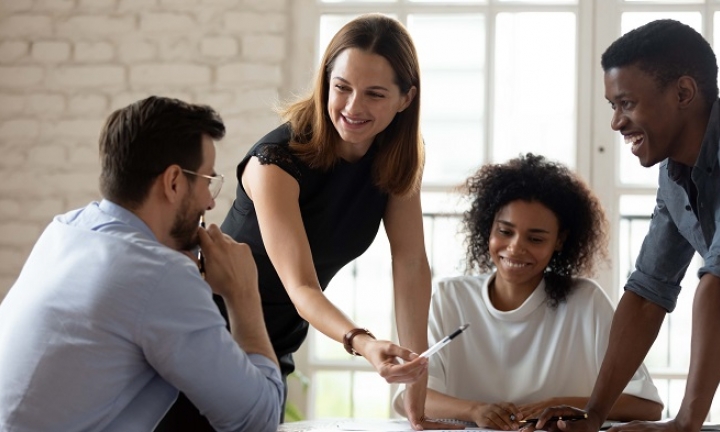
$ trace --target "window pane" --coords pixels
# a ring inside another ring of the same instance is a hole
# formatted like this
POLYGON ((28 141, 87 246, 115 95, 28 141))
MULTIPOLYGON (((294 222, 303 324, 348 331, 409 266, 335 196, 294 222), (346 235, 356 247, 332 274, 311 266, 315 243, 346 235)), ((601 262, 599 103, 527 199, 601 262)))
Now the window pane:
MULTIPOLYGON (((373 243, 364 254, 355 260, 357 268, 353 302, 353 318, 357 324, 372 329, 373 334, 379 339, 392 340, 392 316, 393 297, 392 264, 389 241, 382 225, 373 243)), ((335 285, 338 291, 345 291, 345 287, 335 285)))
POLYGON ((459 3, 472 3, 483 4, 487 3, 487 0, 409 0, 410 2, 419 3, 454 3, 452 4, 459 3))
POLYGON ((564 12, 542 13, 500 13, 497 17, 497 28, 495 48, 495 81, 493 139, 493 160, 499 162, 515 157, 519 154, 531 151, 565 163, 571 167, 575 167, 576 143, 576 33, 575 14, 564 12))
POLYGON ((685 393, 686 380, 682 379, 653 378, 653 382, 657 388, 660 396, 665 406, 662 415, 662 419, 674 418, 678 412, 683 396, 685 393))
POLYGON ((390 395, 391 387, 377 372, 355 372, 353 379, 353 410, 352 417, 357 418, 390 418, 390 395))
MULTIPOLYGON (((637 157, 633 155, 628 146, 624 142, 623 137, 618 134, 616 145, 620 168, 619 171, 619 181, 623 184, 641 185, 650 186, 657 186, 658 170, 658 164, 649 169, 642 167, 639 163, 637 157)), ((701 33, 702 29, 702 15, 698 12, 628 12, 622 14, 621 21, 621 31, 624 34, 635 28, 648 23, 654 20, 670 18, 680 21, 692 27, 701 33)))
POLYGON ((630 3, 650 3, 650 2, 658 4, 677 4, 681 3, 690 4, 704 3, 706 0, 624 0, 625 2, 630 3))
POLYGON ((446 185, 455 185, 460 183, 472 173, 483 161, 482 125, 458 121, 428 121, 423 122, 423 136, 426 147, 426 164, 423 179, 423 184, 446 185))
MULTIPOLYGON (((388 239, 382 225, 374 241, 366 252, 340 270, 330 283, 325 291, 327 298, 359 325, 370 329, 378 339, 392 340, 392 295, 393 291, 391 262, 388 239)), ((340 344, 312 328, 310 332, 312 339, 312 357, 317 360, 332 360, 351 361, 365 363, 364 359, 349 355, 340 344)))
POLYGON ((513 3, 534 4, 577 4, 579 0, 495 0, 499 3, 513 3))
POLYGON ((618 279, 619 295, 623 294, 625 282, 634 268, 635 264, 635 260, 639 252, 644 238, 647 233, 651 216, 655 206, 655 199, 654 195, 624 195, 620 197, 619 208, 620 216, 618 241, 619 239, 619 270, 618 279))
POLYGON ((396 0, 321 0, 323 4, 324 3, 394 3, 398 1, 396 0))
POLYGON ((311 386, 313 390, 314 410, 314 418, 323 418, 352 417, 351 406, 351 373, 342 371, 322 371, 314 374, 311 386))
MULTIPOLYGON (((333 279, 325 291, 326 297, 337 307, 352 318, 355 310, 354 303, 356 292, 356 262, 351 262, 342 269, 333 279)), ((350 356, 340 344, 316 330, 311 326, 309 331, 309 335, 311 339, 310 351, 312 359, 326 361, 330 360, 351 361, 357 361, 354 356, 350 356)), ((370 328, 370 324, 361 323, 360 325, 370 328)))
POLYGON ((466 199, 460 193, 432 192, 422 192, 422 202, 424 217, 424 224, 425 244, 434 280, 439 277, 448 277, 463 274, 465 267, 465 249, 461 223, 463 212, 469 207, 466 199))
POLYGON ((619 160, 619 179, 622 184, 627 185, 633 185, 657 187, 658 182, 659 164, 647 168, 640 165, 639 159, 631 152, 629 144, 625 144, 623 136, 618 132, 617 134, 616 145, 618 149, 617 156, 619 160))
POLYGON ((425 185, 454 185, 462 181, 477 166, 482 163, 483 153, 485 82, 485 17, 480 14, 434 15, 413 15, 409 15, 408 26, 417 47, 422 76, 421 108, 422 118, 422 130, 426 148, 426 163, 423 181, 425 185))
POLYGON ((624 12, 621 18, 621 30, 623 34, 633 29, 658 19, 673 19, 685 23, 702 34, 702 16, 700 12, 624 12))
POLYGON ((431 267, 433 279, 460 275, 464 273, 465 267, 465 259, 464 236, 461 231, 461 216, 443 215, 427 215, 424 220, 426 246, 431 267))

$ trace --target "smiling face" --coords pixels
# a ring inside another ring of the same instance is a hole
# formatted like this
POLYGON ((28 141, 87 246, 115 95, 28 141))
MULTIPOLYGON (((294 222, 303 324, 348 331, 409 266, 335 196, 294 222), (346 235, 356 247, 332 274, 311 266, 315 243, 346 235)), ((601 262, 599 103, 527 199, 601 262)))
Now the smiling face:
POLYGON ((509 203, 496 213, 489 240, 489 252, 497 271, 495 280, 496 288, 501 289, 512 288, 530 292, 535 289, 542 279, 544 270, 548 265, 554 252, 560 250, 562 246, 559 230, 559 223, 554 213, 544 205, 536 201, 531 202, 520 200, 516 200, 509 203))
POLYGON ((639 160, 642 166, 650 167, 669 157, 681 161, 683 152, 682 137, 683 130, 677 88, 673 83, 660 89, 655 78, 635 65, 609 69, 605 74, 605 96, 614 112, 611 123, 612 129, 621 133, 624 137, 626 143, 631 144, 631 151, 639 160))
POLYGON ((389 125, 397 113, 403 110, 410 104, 415 93, 414 87, 406 94, 402 94, 395 80, 395 73, 390 64, 384 57, 355 48, 347 48, 335 58, 329 79, 328 113, 335 128, 342 139, 340 156, 348 160, 356 160, 363 156, 377 135, 389 125))

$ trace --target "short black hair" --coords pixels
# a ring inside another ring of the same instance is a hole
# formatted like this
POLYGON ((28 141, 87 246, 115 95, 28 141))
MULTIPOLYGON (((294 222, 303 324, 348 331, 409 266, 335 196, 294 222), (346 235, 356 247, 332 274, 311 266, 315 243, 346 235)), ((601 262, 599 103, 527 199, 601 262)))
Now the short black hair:
POLYGON ((553 307, 566 299, 572 285, 572 276, 591 276, 598 258, 607 259, 608 223, 598 198, 581 179, 563 164, 550 161, 541 156, 528 153, 505 163, 483 165, 465 184, 466 192, 471 202, 471 208, 465 212, 463 221, 466 238, 468 270, 491 271, 494 266, 489 250, 489 241, 496 214, 512 201, 538 202, 552 211, 558 220, 560 232, 567 234, 561 251, 554 253, 545 271, 546 289, 549 305, 553 307))
POLYGON ((202 136, 207 135, 217 141, 225 135, 225 127, 218 113, 208 106, 190 104, 176 99, 152 96, 112 112, 106 122, 100 137, 99 144, 102 167, 100 182, 101 192, 105 198, 130 209, 136 208, 144 202, 154 179, 172 165, 176 164, 183 168, 195 171, 202 165, 202 136))
POLYGON ((683 76, 689 76, 695 80, 704 100, 708 112, 718 97, 717 75, 718 71, 716 57, 710 45, 699 33, 689 26, 674 20, 664 19, 650 22, 627 33, 612 43, 602 55, 601 64, 605 72, 611 69, 635 65, 643 71, 653 76, 661 89, 683 76))

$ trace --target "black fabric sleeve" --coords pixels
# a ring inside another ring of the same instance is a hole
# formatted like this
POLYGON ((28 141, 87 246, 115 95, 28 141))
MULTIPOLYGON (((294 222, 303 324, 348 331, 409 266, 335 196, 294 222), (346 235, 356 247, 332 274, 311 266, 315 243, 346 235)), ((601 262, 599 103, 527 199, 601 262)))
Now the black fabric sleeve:
POLYGON ((266 165, 271 164, 276 165, 288 173, 299 182, 301 179, 302 173, 298 166, 299 162, 295 156, 291 154, 287 146, 275 143, 265 143, 255 147, 251 152, 249 156, 256 156, 262 165, 266 165))

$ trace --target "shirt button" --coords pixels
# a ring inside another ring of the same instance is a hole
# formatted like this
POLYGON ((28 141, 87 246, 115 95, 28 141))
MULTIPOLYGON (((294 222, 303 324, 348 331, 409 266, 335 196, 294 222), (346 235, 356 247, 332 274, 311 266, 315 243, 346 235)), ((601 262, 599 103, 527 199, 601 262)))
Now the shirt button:
POLYGON ((688 212, 689 211, 691 210, 691 206, 690 205, 686 205, 685 208, 688 212))

